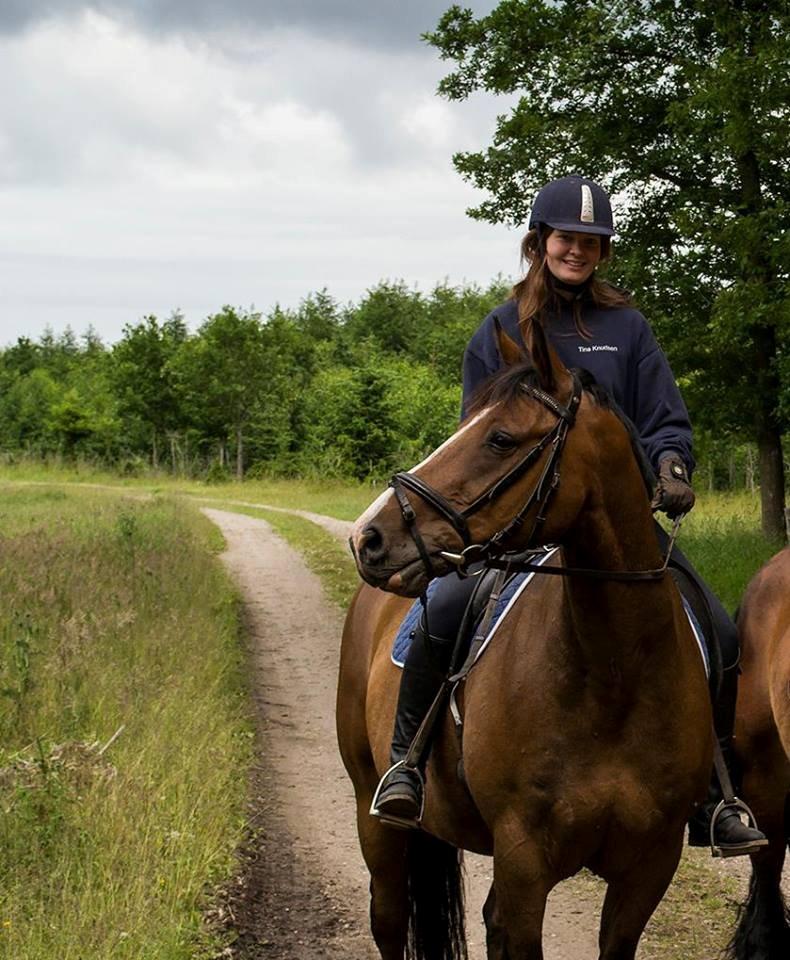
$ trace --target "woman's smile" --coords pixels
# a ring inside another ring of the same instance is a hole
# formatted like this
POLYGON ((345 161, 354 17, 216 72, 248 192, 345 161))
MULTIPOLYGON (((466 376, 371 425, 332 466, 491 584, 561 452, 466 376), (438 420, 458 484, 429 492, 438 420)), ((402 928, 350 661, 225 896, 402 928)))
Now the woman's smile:
POLYGON ((585 282, 593 273, 601 258, 601 241, 598 235, 578 232, 552 231, 546 239, 546 262, 551 273, 558 279, 571 284, 580 284, 585 282))

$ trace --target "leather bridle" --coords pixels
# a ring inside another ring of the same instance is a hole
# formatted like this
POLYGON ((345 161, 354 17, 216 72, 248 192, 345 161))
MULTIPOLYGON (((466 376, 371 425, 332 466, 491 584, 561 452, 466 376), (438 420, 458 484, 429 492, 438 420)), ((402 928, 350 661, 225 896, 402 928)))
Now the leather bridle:
POLYGON ((539 543, 538 537, 545 523, 549 505, 560 483, 560 462, 570 428, 574 425, 582 394, 581 381, 575 372, 571 371, 572 393, 566 406, 549 394, 523 381, 518 386, 523 392, 539 402, 557 417, 557 422, 504 476, 495 481, 468 506, 459 511, 441 494, 419 477, 409 472, 397 472, 390 481, 404 521, 419 553, 429 579, 436 577, 434 565, 418 528, 416 514, 405 490, 415 493, 445 519, 461 537, 464 547, 461 553, 441 552, 440 556, 454 565, 461 576, 467 575, 469 565, 482 563, 486 566, 515 572, 529 571, 552 575, 577 575, 601 579, 625 581, 659 579, 664 576, 682 517, 676 518, 664 563, 659 568, 637 571, 614 571, 569 567, 548 567, 534 562, 534 557, 543 555, 550 546, 531 546, 519 552, 507 552, 506 542, 521 528, 531 509, 535 507, 535 518, 527 542, 530 546, 539 543), (548 448, 549 452, 536 483, 523 505, 508 523, 483 543, 473 543, 467 519, 496 499, 525 473, 548 448))

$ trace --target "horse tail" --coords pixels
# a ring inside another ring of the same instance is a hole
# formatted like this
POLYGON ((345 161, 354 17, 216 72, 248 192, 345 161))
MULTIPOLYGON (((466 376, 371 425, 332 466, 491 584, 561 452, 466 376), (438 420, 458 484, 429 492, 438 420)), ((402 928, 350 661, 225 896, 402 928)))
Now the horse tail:
POLYGON ((725 953, 727 960, 782 960, 790 955, 790 917, 778 883, 763 880, 753 867, 747 901, 739 909, 737 929, 725 953))
POLYGON ((459 849, 424 832, 414 832, 409 836, 408 855, 408 883, 410 910, 406 960, 467 960, 462 853, 459 849))
MULTIPOLYGON (((790 912, 782 894, 777 866, 773 857, 770 862, 764 856, 753 861, 747 901, 739 908, 737 929, 725 952, 726 960, 781 960, 790 956, 790 912)), ((790 843, 790 798, 785 802, 784 829, 786 843, 790 843)))

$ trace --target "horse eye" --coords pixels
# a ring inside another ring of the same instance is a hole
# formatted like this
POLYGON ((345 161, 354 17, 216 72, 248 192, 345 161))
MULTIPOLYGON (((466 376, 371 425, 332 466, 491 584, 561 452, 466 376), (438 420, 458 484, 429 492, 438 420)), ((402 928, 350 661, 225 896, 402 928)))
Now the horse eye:
POLYGON ((503 452, 512 450, 517 444, 515 439, 506 432, 498 430, 492 433, 486 440, 486 444, 494 450, 498 452, 503 452))

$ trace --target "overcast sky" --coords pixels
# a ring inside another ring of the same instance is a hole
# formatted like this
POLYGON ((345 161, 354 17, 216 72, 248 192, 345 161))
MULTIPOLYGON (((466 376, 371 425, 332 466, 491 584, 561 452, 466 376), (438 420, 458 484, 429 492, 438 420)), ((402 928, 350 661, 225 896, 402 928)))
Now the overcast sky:
MULTIPOLYGON (((108 343, 144 315, 181 309, 193 328, 225 303, 268 311, 277 303, 294 307, 308 292, 326 287, 340 302, 355 300, 379 280, 401 278, 428 291, 437 281, 485 283, 499 273, 516 276, 519 232, 474 222, 464 211, 482 198, 453 171, 452 153, 485 146, 506 103, 482 96, 454 105, 435 96, 436 83, 448 68, 419 35, 434 26, 451 0, 98 0, 0 0, 0 216, 0 345, 70 324, 80 334, 92 324, 108 343)), ((478 15, 491 10, 495 2, 468 3, 478 15)))

